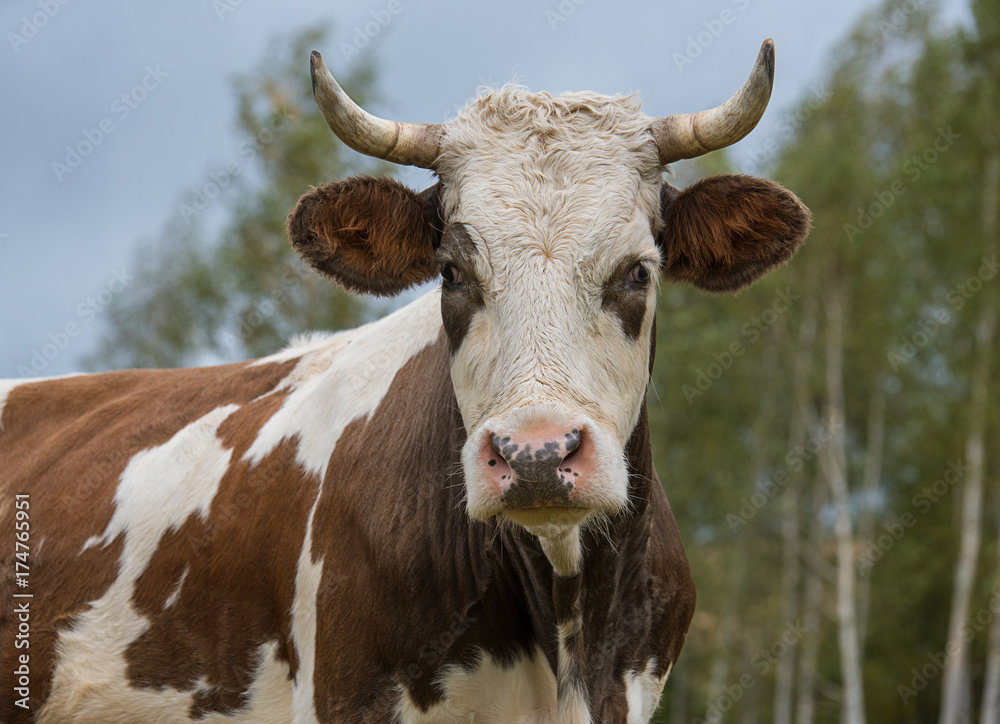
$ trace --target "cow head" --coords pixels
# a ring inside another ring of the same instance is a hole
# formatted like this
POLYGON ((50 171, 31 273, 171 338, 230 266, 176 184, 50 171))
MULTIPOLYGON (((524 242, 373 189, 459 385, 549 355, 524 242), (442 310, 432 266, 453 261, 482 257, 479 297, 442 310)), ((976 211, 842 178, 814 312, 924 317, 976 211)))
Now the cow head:
POLYGON ((521 525, 537 536, 556 571, 566 576, 579 570, 581 525, 629 508, 625 447, 638 421, 648 381, 657 289, 662 280, 686 281, 708 291, 736 291, 789 258, 808 232, 810 214, 792 193, 769 181, 745 176, 715 176, 680 192, 661 179, 666 164, 729 145, 749 133, 764 111, 773 82, 773 43, 765 41, 750 79, 730 101, 713 110, 658 119, 646 117, 632 99, 583 93, 553 96, 510 86, 482 93, 454 120, 441 125, 402 124, 370 116, 346 97, 315 51, 311 61, 314 93, 330 127, 346 144, 374 157, 435 169, 440 182, 420 195, 384 178, 353 178, 320 186, 304 197, 288 219, 291 242, 310 265, 352 290, 389 295, 441 275, 441 313, 451 352, 451 376, 468 438, 462 453, 469 515, 484 520, 494 517, 521 525))

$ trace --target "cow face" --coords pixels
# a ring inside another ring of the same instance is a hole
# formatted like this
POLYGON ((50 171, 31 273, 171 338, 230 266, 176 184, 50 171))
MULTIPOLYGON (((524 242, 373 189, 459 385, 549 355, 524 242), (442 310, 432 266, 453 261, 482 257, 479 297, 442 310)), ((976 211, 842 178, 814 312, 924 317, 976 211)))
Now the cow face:
POLYGON ((500 515, 538 534, 558 569, 574 569, 579 526, 597 513, 617 513, 627 506, 628 477, 623 451, 638 418, 648 379, 651 333, 661 257, 655 236, 662 225, 659 205, 661 168, 646 119, 630 101, 583 94, 554 98, 509 87, 476 99, 459 119, 446 127, 437 169, 441 179, 442 239, 436 255, 442 277, 442 317, 452 352, 452 381, 469 437, 462 454, 470 515, 481 520, 500 515))
POLYGON ((509 86, 477 97, 456 119, 441 127, 398 128, 387 140, 407 158, 431 154, 440 183, 419 195, 387 179, 355 178, 320 186, 302 199, 288 220, 292 243, 311 265, 351 289, 388 295, 439 275, 443 327, 451 348, 451 375, 468 437, 461 455, 471 517, 513 522, 536 535, 558 574, 571 575, 580 568, 580 527, 629 508, 625 447, 637 423, 648 383, 656 293, 661 278, 686 281, 711 291, 735 291, 789 258, 808 231, 809 213, 791 193, 766 180, 740 176, 715 177, 681 192, 660 180, 665 161, 655 119, 644 116, 631 98, 612 98, 586 93, 554 97, 509 86), (421 151, 421 137, 434 138, 434 153, 421 151))

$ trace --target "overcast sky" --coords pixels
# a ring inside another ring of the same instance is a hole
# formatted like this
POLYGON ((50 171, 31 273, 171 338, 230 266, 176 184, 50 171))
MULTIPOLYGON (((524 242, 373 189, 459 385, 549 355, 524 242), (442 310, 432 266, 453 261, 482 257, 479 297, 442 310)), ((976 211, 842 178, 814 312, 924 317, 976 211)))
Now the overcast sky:
MULTIPOLYGON (((33 365, 45 375, 73 372, 101 334, 103 304, 113 295, 129 295, 128 279, 141 241, 153 238, 177 211, 181 193, 206 182, 209 171, 239 156, 232 77, 259 64, 271 37, 329 22, 334 30, 323 54, 334 75, 362 53, 376 57, 383 105, 369 110, 405 121, 437 122, 449 116, 483 84, 497 85, 513 78, 537 91, 593 90, 606 93, 638 91, 649 115, 703 110, 725 100, 745 80, 764 38, 773 37, 776 45, 775 90, 762 124, 736 148, 746 171, 771 139, 781 138, 782 121, 798 100, 818 91, 833 47, 873 2, 862 0, 818 3, 799 0, 702 0, 698 2, 583 0, 460 2, 456 0, 302 0, 265 3, 261 0, 180 0, 152 3, 69 0, 5 0, 0 11, 0 80, 5 104, 0 124, 0 377, 18 377, 33 365)), ((416 187, 427 185, 427 171, 411 170, 402 179, 416 187)), ((955 1, 952 14, 960 17, 963 3, 955 1)))

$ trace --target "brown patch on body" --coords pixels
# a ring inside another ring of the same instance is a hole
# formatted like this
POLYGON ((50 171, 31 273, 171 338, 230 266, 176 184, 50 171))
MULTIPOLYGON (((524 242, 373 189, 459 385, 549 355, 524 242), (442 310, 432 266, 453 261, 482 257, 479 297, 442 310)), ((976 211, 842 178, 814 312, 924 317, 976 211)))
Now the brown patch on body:
POLYGON ((317 656, 314 682, 317 716, 321 721, 390 722, 400 682, 413 687, 427 704, 440 699, 431 682, 445 654, 470 628, 464 616, 481 589, 468 545, 470 523, 461 507, 461 475, 454 475, 464 435, 448 372, 448 352, 444 338, 415 355, 399 370, 377 410, 369 418, 352 421, 341 435, 333 454, 314 519, 313 560, 323 560, 323 574, 317 601, 317 656))
MULTIPOLYGON (((117 577, 123 538, 80 552, 87 539, 102 536, 114 512, 114 497, 122 471, 137 452, 165 443, 183 427, 221 405, 245 404, 275 388, 296 364, 291 362, 253 366, 238 364, 204 369, 127 371, 22 384, 9 392, 3 411, 3 427, 0 431, 0 490, 6 500, 19 493, 30 494, 30 593, 34 593, 31 610, 31 711, 36 713, 49 695, 54 663, 54 646, 60 632, 92 601, 101 597, 117 577)), ((0 668, 12 672, 19 650, 14 647, 16 628, 9 589, 14 579, 13 550, 6 550, 0 562, 0 668)), ((0 697, 0 721, 25 722, 24 709, 14 707, 12 696, 0 697)), ((0 508, 0 526, 12 531, 13 505, 0 508)))
POLYGON ((660 193, 664 226, 657 241, 664 253, 664 271, 667 277, 676 281, 689 282, 702 289, 715 292, 734 292, 748 285, 775 267, 784 263, 793 255, 809 232, 812 215, 795 195, 772 181, 744 175, 725 175, 705 179, 680 192, 665 183, 660 193))
POLYGON ((288 231, 291 244, 308 264, 352 291, 390 296, 432 278, 438 271, 432 260, 441 234, 437 185, 420 195, 389 178, 356 176, 346 180, 323 184, 302 197, 288 217, 288 231))
POLYGON ((196 720, 212 713, 232 713, 245 707, 258 664, 257 653, 262 644, 276 641, 278 658, 288 666, 290 678, 298 671, 298 655, 291 635, 291 615, 298 558, 304 541, 307 519, 318 488, 318 478, 305 473, 296 460, 297 440, 284 440, 255 466, 241 459, 262 427, 280 408, 287 394, 283 391, 250 403, 228 417, 218 431, 223 446, 233 450, 231 465, 221 481, 208 517, 191 516, 180 529, 167 532, 137 584, 133 602, 138 612, 151 620, 150 628, 126 650, 127 676, 138 687, 188 689, 204 678, 189 715, 196 720), (178 597, 170 607, 164 605, 187 570, 178 597))

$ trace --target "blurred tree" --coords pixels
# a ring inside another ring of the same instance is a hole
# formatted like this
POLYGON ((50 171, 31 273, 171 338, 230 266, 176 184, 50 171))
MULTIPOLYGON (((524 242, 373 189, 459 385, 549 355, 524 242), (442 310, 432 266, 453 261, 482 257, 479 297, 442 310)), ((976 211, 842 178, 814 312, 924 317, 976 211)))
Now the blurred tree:
MULTIPOLYGON (((235 81, 240 139, 231 157, 211 169, 195 187, 181 196, 177 213, 154 242, 147 243, 137 262, 136 280, 115 301, 108 313, 108 329, 96 352, 86 362, 87 368, 166 367, 240 359, 274 352, 301 330, 331 330, 355 325, 370 312, 365 301, 349 295, 305 266, 289 248, 284 219, 299 197, 314 185, 356 173, 391 172, 392 166, 358 155, 336 139, 323 119, 313 99, 308 69, 309 50, 324 44, 325 28, 273 40, 259 68, 235 81)), ((339 76, 343 87, 362 105, 373 102, 374 71, 370 63, 361 62, 339 76)))
MULTIPOLYGON (((973 0, 969 26, 943 25, 933 2, 887 0, 863 16, 837 49, 820 93, 786 115, 792 131, 764 171, 795 191, 815 213, 814 233, 795 261, 735 298, 703 297, 685 288, 666 287, 661 295, 657 360, 650 411, 658 467, 685 538, 700 598, 683 661, 683 695, 669 691, 662 721, 773 722, 973 722, 1000 724, 1000 617, 990 607, 1000 586, 1000 542, 981 537, 983 523, 998 531, 998 435, 997 274, 987 264, 997 252, 1000 163, 997 159, 996 89, 1000 84, 1000 2, 973 0), (796 299, 767 330, 749 337, 779 291, 796 299), (799 640, 783 641, 783 624, 802 624, 799 640), (775 657, 746 657, 757 641, 775 657), (733 340, 744 346, 737 359, 726 352, 733 340), (762 390, 774 407, 765 420, 762 390)), ((726 171, 716 154, 681 171, 685 179, 726 171)))

